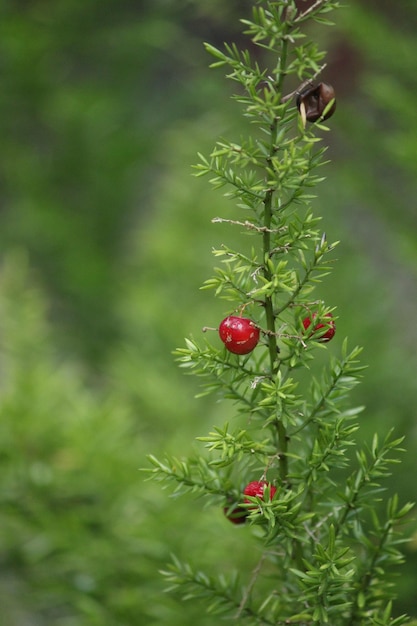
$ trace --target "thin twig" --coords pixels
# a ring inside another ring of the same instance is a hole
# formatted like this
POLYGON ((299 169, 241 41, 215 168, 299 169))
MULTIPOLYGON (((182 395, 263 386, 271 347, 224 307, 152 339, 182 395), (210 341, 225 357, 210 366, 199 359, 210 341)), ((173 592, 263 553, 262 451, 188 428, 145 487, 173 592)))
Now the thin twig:
POLYGON ((267 479, 267 474, 269 470, 273 464, 275 460, 279 461, 280 457, 280 453, 278 452, 277 452, 269 458, 268 462, 266 466, 260 479, 262 481, 266 481, 267 479))
POLYGON ((281 102, 284 103, 291 99, 293 96, 298 95, 308 86, 312 84, 316 78, 320 75, 327 65, 325 62, 316 72, 311 78, 307 79, 300 84, 295 90, 288 94, 282 97, 281 102))
POLYGON ((276 229, 270 229, 264 226, 257 226, 251 222, 247 220, 244 222, 216 217, 211 220, 212 223, 228 223, 234 225, 242 226, 249 229, 254 230, 258 232, 280 233, 286 230, 282 228, 276 229))
POLYGON ((309 15, 321 6, 327 2, 327 0, 316 0, 316 2, 310 7, 298 15, 299 16, 294 19, 294 24, 296 24, 305 19, 309 15))
POLYGON ((263 553, 258 563, 252 573, 251 578, 246 588, 243 596, 234 619, 236 620, 240 618, 244 610, 249 598, 249 596, 254 586, 259 575, 264 562, 267 555, 267 553, 263 553))

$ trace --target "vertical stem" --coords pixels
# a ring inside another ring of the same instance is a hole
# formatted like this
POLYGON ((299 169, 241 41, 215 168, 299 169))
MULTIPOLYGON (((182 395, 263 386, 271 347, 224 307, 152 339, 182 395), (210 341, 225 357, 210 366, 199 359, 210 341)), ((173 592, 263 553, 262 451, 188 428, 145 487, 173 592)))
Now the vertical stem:
MULTIPOLYGON (((275 316, 272 296, 266 296, 264 302, 266 321, 266 325, 268 332, 268 345, 270 361, 270 367, 271 375, 276 375, 279 369, 279 352, 276 335, 275 316)), ((270 189, 266 193, 264 201, 264 217, 263 248, 264 277, 268 281, 272 280, 272 273, 269 265, 269 261, 271 257, 271 229, 273 209, 273 202, 274 190, 270 189)), ((276 424, 278 439, 279 467, 280 477, 284 485, 287 481, 288 469, 288 459, 287 455, 288 445, 288 439, 285 427, 278 418, 276 424)), ((286 36, 289 24, 284 30, 281 42, 281 53, 278 67, 276 89, 280 99, 281 97, 286 72, 286 68, 288 45, 288 40, 286 36)), ((270 146, 268 162, 272 169, 272 158, 275 154, 277 150, 276 141, 278 126, 278 121, 276 116, 271 123, 270 130, 270 146)))
MULTIPOLYGON (((276 316, 273 305, 273 300, 271 296, 266 296, 264 301, 266 320, 266 324, 268 331, 268 341, 271 375, 277 375, 280 366, 275 324, 276 316)), ((263 248, 264 275, 267 281, 272 279, 272 273, 268 263, 271 257, 271 228, 272 224, 274 188, 266 191, 264 202, 264 217, 263 248)), ((288 484, 288 437, 286 429, 281 420, 277 417, 276 424, 278 439, 279 472, 281 481, 284 486, 288 484)), ((281 53, 277 73, 276 89, 280 101, 282 101, 283 85, 285 79, 288 48, 288 33, 291 27, 290 21, 286 21, 281 42, 281 53)), ((268 158, 268 165, 273 169, 272 157, 276 154, 278 148, 277 143, 278 120, 275 115, 270 128, 270 148, 268 158)), ((295 539, 293 545, 293 557, 299 567, 303 567, 302 545, 295 539)), ((289 17, 289 6, 285 14, 285 20, 289 17)))
MULTIPOLYGON (((275 316, 273 308, 272 296, 266 296, 265 300, 266 324, 268 332, 268 344, 270 359, 271 374, 277 373, 279 367, 278 355, 279 353, 275 332, 275 316)), ((270 233, 272 217, 272 207, 273 191, 269 190, 266 195, 264 202, 264 223, 265 229, 263 233, 263 251, 264 273, 266 280, 270 281, 272 278, 272 273, 268 263, 270 258, 271 244, 271 233, 270 233)), ((271 132, 272 135, 272 127, 271 132)))

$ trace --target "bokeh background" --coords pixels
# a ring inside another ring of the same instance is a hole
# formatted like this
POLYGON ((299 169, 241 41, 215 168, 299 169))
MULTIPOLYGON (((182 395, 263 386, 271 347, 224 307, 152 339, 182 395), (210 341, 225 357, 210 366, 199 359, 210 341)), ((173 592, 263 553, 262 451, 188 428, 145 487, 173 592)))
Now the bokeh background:
MULTIPOLYGON (((230 416, 230 408, 209 398, 195 399, 199 382, 183 375, 170 353, 190 334, 199 335, 202 326, 216 326, 226 307, 198 288, 212 273, 212 247, 237 235, 227 227, 211 225, 210 220, 231 206, 203 180, 191 177, 197 151, 208 154, 218 136, 239 137, 242 120, 222 70, 211 70, 202 42, 243 41, 238 18, 250 15, 249 0, 88 0, 3 0, 0 10, 0 584, 1 625, 10 626, 213 626, 218 620, 205 614, 203 604, 182 604, 166 592, 159 571, 174 553, 213 572, 252 568, 256 547, 244 529, 236 528, 201 500, 172 498, 169 491, 143 479, 147 453, 185 455, 193 451, 195 438, 230 416)), ((331 123, 326 180, 317 191, 316 210, 323 215, 328 240, 341 240, 336 268, 319 290, 327 304, 338 307, 338 337, 363 346, 363 362, 370 367, 351 401, 368 406, 361 418, 364 438, 394 428, 397 435, 405 435, 405 454, 386 485, 388 492, 397 491, 403 501, 416 499, 417 407, 417 228, 416 1, 350 0, 336 15, 336 28, 314 27, 312 34, 328 52, 325 79, 335 85, 339 107, 331 123)), ((417 617, 417 538, 404 545, 407 563, 399 575, 397 613, 407 611, 417 617)))

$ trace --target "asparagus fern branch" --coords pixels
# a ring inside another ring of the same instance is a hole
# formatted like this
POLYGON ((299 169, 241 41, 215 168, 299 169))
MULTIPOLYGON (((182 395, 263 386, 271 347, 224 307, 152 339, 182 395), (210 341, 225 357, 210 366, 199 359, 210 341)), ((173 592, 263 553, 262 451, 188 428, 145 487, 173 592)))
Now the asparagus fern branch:
POLYGON ((170 584, 186 598, 204 598, 209 611, 230 616, 250 624, 295 624, 306 626, 330 623, 335 626, 404 624, 407 617, 392 618, 390 568, 402 561, 397 528, 407 517, 412 505, 399 506, 396 496, 389 500, 384 515, 379 509, 382 490, 381 480, 388 475, 400 449, 401 439, 388 437, 381 444, 376 436, 368 451, 355 440, 362 407, 349 407, 349 394, 362 375, 358 348, 349 349, 346 341, 341 342, 340 357, 326 345, 335 334, 334 307, 316 295, 323 277, 332 269, 335 243, 329 243, 312 208, 311 189, 322 181, 316 170, 324 165, 323 137, 328 129, 323 123, 335 110, 333 89, 317 81, 324 68, 324 54, 306 37, 305 26, 311 20, 328 26, 328 13, 339 6, 334 0, 318 0, 304 10, 298 9, 295 0, 257 1, 251 19, 242 20, 252 49, 241 50, 233 43, 220 50, 206 43, 206 49, 215 59, 211 67, 228 67, 228 77, 238 86, 235 97, 250 125, 246 136, 237 141, 219 139, 209 157, 199 154, 196 176, 208 176, 215 190, 220 188, 236 206, 236 219, 214 217, 211 221, 244 231, 246 245, 237 251, 226 244, 213 252, 220 264, 204 285, 229 304, 228 314, 247 319, 262 339, 254 350, 236 352, 211 334, 204 342, 191 338, 176 354, 182 366, 206 380, 205 391, 234 402, 236 426, 230 422, 198 439, 207 449, 192 459, 168 458, 163 462, 151 456, 152 474, 157 480, 175 484, 175 493, 193 491, 222 507, 231 521, 252 526, 263 547, 262 557, 246 584, 236 575, 228 579, 198 571, 177 559, 165 574, 170 584), (262 487, 260 494, 245 496, 245 483, 252 481, 262 487))

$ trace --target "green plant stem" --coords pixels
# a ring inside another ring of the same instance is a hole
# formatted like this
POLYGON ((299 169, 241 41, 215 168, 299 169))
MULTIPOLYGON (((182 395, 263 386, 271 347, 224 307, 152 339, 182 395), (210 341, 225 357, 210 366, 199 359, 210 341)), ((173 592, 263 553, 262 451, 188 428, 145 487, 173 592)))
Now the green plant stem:
MULTIPOLYGON (((279 370, 279 362, 278 358, 279 352, 277 344, 275 322, 275 317, 272 296, 266 296, 264 302, 266 317, 266 324, 268 332, 268 346, 270 359, 271 373, 274 374, 279 370)), ((264 203, 264 221, 265 229, 263 235, 264 277, 269 282, 272 278, 272 274, 268 264, 271 252, 271 235, 270 231, 272 218, 272 206, 273 190, 268 190, 264 203)))
MULTIPOLYGON (((269 351, 271 375, 276 375, 279 368, 279 352, 277 344, 274 309, 272 298, 266 295, 264 304, 266 317, 266 324, 268 332, 268 347, 269 351)), ((286 485, 288 472, 288 461, 287 454, 288 442, 286 430, 281 420, 277 417, 276 424, 278 436, 279 454, 279 470, 282 483, 286 485)), ((264 277, 269 281, 272 277, 268 263, 270 256, 271 245, 270 244, 271 235, 269 230, 265 230, 263 234, 264 270, 264 277)), ((272 216, 272 205, 273 191, 268 191, 265 200, 265 215, 264 224, 267 229, 270 229, 272 216)))
MULTIPOLYGON (((269 281, 273 278, 269 263, 272 255, 271 248, 271 239, 274 189, 270 189, 265 193, 264 206, 263 255, 265 280, 269 281)), ((276 375, 280 367, 279 352, 277 342, 275 322, 277 315, 274 309, 272 297, 266 296, 264 301, 266 322, 268 333, 268 340, 271 374, 276 375)), ((278 439, 278 452, 279 474, 283 485, 288 485, 288 437, 286 429, 281 420, 277 417, 276 424, 278 439)), ((287 22, 281 41, 281 53, 278 67, 276 89, 281 101, 283 88, 286 72, 288 45, 287 35, 291 25, 287 22)), ((278 150, 277 142, 278 119, 276 116, 271 123, 270 130, 270 148, 268 158, 268 165, 272 168, 272 158, 278 150)), ((293 557, 300 568, 303 564, 302 547, 298 541, 293 542, 293 557)))
MULTIPOLYGON (((264 204, 263 256, 264 268, 264 277, 268 282, 272 280, 272 273, 269 264, 271 256, 271 230, 272 222, 274 189, 270 189, 265 193, 264 204)), ((273 301, 271 296, 266 296, 264 303, 266 320, 268 347, 269 351, 271 375, 276 375, 279 369, 279 351, 277 343, 275 321, 276 317, 274 311, 273 301)), ((276 419, 276 425, 278 437, 279 455, 279 471, 282 484, 286 485, 288 473, 288 459, 287 455, 288 445, 288 439, 285 427, 280 419, 276 419)), ((278 65, 276 89, 281 99, 286 71, 288 44, 287 33, 289 26, 288 24, 281 40, 281 52, 278 65)), ((277 150, 276 142, 278 126, 278 120, 276 116, 271 122, 270 131, 270 135, 271 139, 268 159, 268 163, 272 168, 272 158, 275 154, 277 150)))
POLYGON ((371 583, 376 571, 378 559, 383 551, 384 545, 392 528, 391 522, 388 522, 385 526, 384 533, 380 538, 377 545, 375 547, 374 554, 365 574, 363 575, 356 593, 356 601, 352 603, 352 611, 349 626, 354 626, 358 623, 360 619, 358 615, 358 599, 360 594, 367 591, 371 583))

